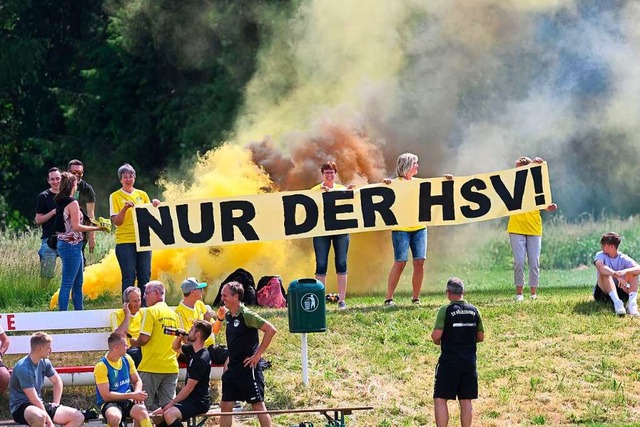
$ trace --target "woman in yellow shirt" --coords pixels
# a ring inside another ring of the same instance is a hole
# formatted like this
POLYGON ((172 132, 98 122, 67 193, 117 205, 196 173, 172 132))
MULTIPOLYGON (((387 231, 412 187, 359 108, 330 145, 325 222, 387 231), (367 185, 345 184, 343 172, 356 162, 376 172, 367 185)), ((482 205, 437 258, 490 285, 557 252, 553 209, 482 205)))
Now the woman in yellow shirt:
POLYGON ((144 287, 150 280, 152 251, 137 251, 136 244, 136 239, 131 208, 138 204, 152 203, 155 208, 161 202, 157 199, 150 200, 147 193, 134 187, 136 176, 135 169, 129 164, 125 164, 118 169, 118 178, 121 183, 122 188, 112 193, 109 198, 111 219, 116 228, 115 236, 116 244, 115 251, 122 275, 122 292, 129 286, 134 286, 136 279, 142 295, 143 306, 146 306, 144 295, 144 287))
MULTIPOLYGON (((516 301, 523 301, 524 273, 525 255, 527 259, 529 267, 529 283, 531 299, 537 299, 537 289, 539 282, 539 261, 541 249, 542 231, 542 220, 539 209, 538 210, 510 216, 507 228, 513 253, 514 261, 514 284, 516 288, 516 301)), ((529 157, 521 157, 516 160, 516 167, 522 167, 533 163, 544 163, 543 158, 537 157, 532 161, 529 157)), ((557 210, 557 205, 553 203, 545 209, 550 212, 557 210)))

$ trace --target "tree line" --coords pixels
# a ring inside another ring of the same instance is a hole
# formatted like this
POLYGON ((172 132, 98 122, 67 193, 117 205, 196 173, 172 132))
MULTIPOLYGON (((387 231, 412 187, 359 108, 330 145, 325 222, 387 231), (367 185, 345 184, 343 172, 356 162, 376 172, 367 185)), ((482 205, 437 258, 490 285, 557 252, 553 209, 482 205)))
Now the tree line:
POLYGON ((0 228, 23 229, 32 223, 37 193, 47 188, 46 171, 53 166, 65 168, 69 159, 78 158, 85 163, 85 179, 94 186, 99 198, 97 214, 108 215, 107 195, 120 186, 116 175, 117 167, 127 161, 138 170, 137 186, 154 193, 154 183, 161 172, 214 147, 227 137, 243 100, 243 88, 255 71, 258 51, 272 34, 274 17, 286 17, 293 9, 290 1, 236 0, 219 1, 207 0, 4 0, 0 8, 0 200, 0 228))

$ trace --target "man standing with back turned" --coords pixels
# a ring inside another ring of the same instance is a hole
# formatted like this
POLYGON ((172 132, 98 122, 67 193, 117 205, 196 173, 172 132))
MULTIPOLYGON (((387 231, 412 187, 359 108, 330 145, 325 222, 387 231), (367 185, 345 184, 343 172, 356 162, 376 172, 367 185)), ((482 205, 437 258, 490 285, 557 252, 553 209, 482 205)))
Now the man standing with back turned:
POLYGON ((441 354, 436 368, 434 388, 434 406, 436 425, 440 427, 447 426, 449 418, 447 401, 458 398, 460 406, 460 418, 462 427, 468 427, 472 425, 472 399, 478 399, 478 385, 476 365, 476 343, 484 341, 484 331, 481 317, 476 307, 463 300, 464 286, 462 280, 456 277, 452 277, 447 281, 446 293, 450 303, 440 308, 437 314, 435 326, 431 336, 434 343, 441 346, 441 354))

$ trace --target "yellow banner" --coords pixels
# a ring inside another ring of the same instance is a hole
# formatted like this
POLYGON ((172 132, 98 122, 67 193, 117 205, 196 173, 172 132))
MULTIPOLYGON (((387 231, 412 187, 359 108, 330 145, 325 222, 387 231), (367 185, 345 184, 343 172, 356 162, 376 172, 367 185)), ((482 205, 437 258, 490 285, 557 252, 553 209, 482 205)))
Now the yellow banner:
POLYGON ((347 191, 322 192, 310 190, 162 203, 155 209, 151 204, 134 206, 134 220, 138 251, 199 246, 214 246, 250 242, 304 238, 316 236, 389 229, 419 225, 434 226, 451 225, 482 221, 545 208, 552 202, 547 163, 447 180, 442 178, 395 180, 390 184, 374 184, 347 191))

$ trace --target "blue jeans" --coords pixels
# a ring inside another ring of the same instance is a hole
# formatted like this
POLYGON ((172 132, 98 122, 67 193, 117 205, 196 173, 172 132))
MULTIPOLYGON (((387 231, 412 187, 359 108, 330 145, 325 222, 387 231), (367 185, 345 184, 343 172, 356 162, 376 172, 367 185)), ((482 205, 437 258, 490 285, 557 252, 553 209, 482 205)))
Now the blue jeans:
POLYGON ((144 251, 138 252, 135 243, 121 243, 116 245, 115 251, 122 275, 122 293, 128 286, 134 286, 136 279, 141 292, 142 301, 144 305, 144 287, 150 280, 152 251, 144 251))
POLYGON ((426 228, 411 232, 403 231, 392 231, 392 241, 394 252, 394 260, 397 262, 406 262, 408 259, 408 251, 411 247, 412 255, 414 260, 421 259, 426 259, 427 243, 427 229, 426 228))
POLYGON ((83 295, 82 291, 83 281, 83 268, 82 243, 72 244, 58 239, 57 250, 62 262, 62 278, 58 301, 58 307, 59 311, 67 311, 70 291, 72 295, 72 302, 75 310, 83 310, 83 295))
POLYGON ((338 234, 340 235, 313 237, 313 244, 316 260, 316 270, 315 274, 321 276, 326 275, 327 271, 329 250, 332 242, 334 248, 336 273, 341 275, 343 274, 347 274, 347 255, 349 244, 349 234, 338 234))
POLYGON ((39 257, 40 261, 40 276, 44 278, 53 278, 55 274, 56 259, 58 255, 57 251, 50 248, 47 243, 48 238, 43 238, 41 242, 41 246, 38 252, 39 257))

